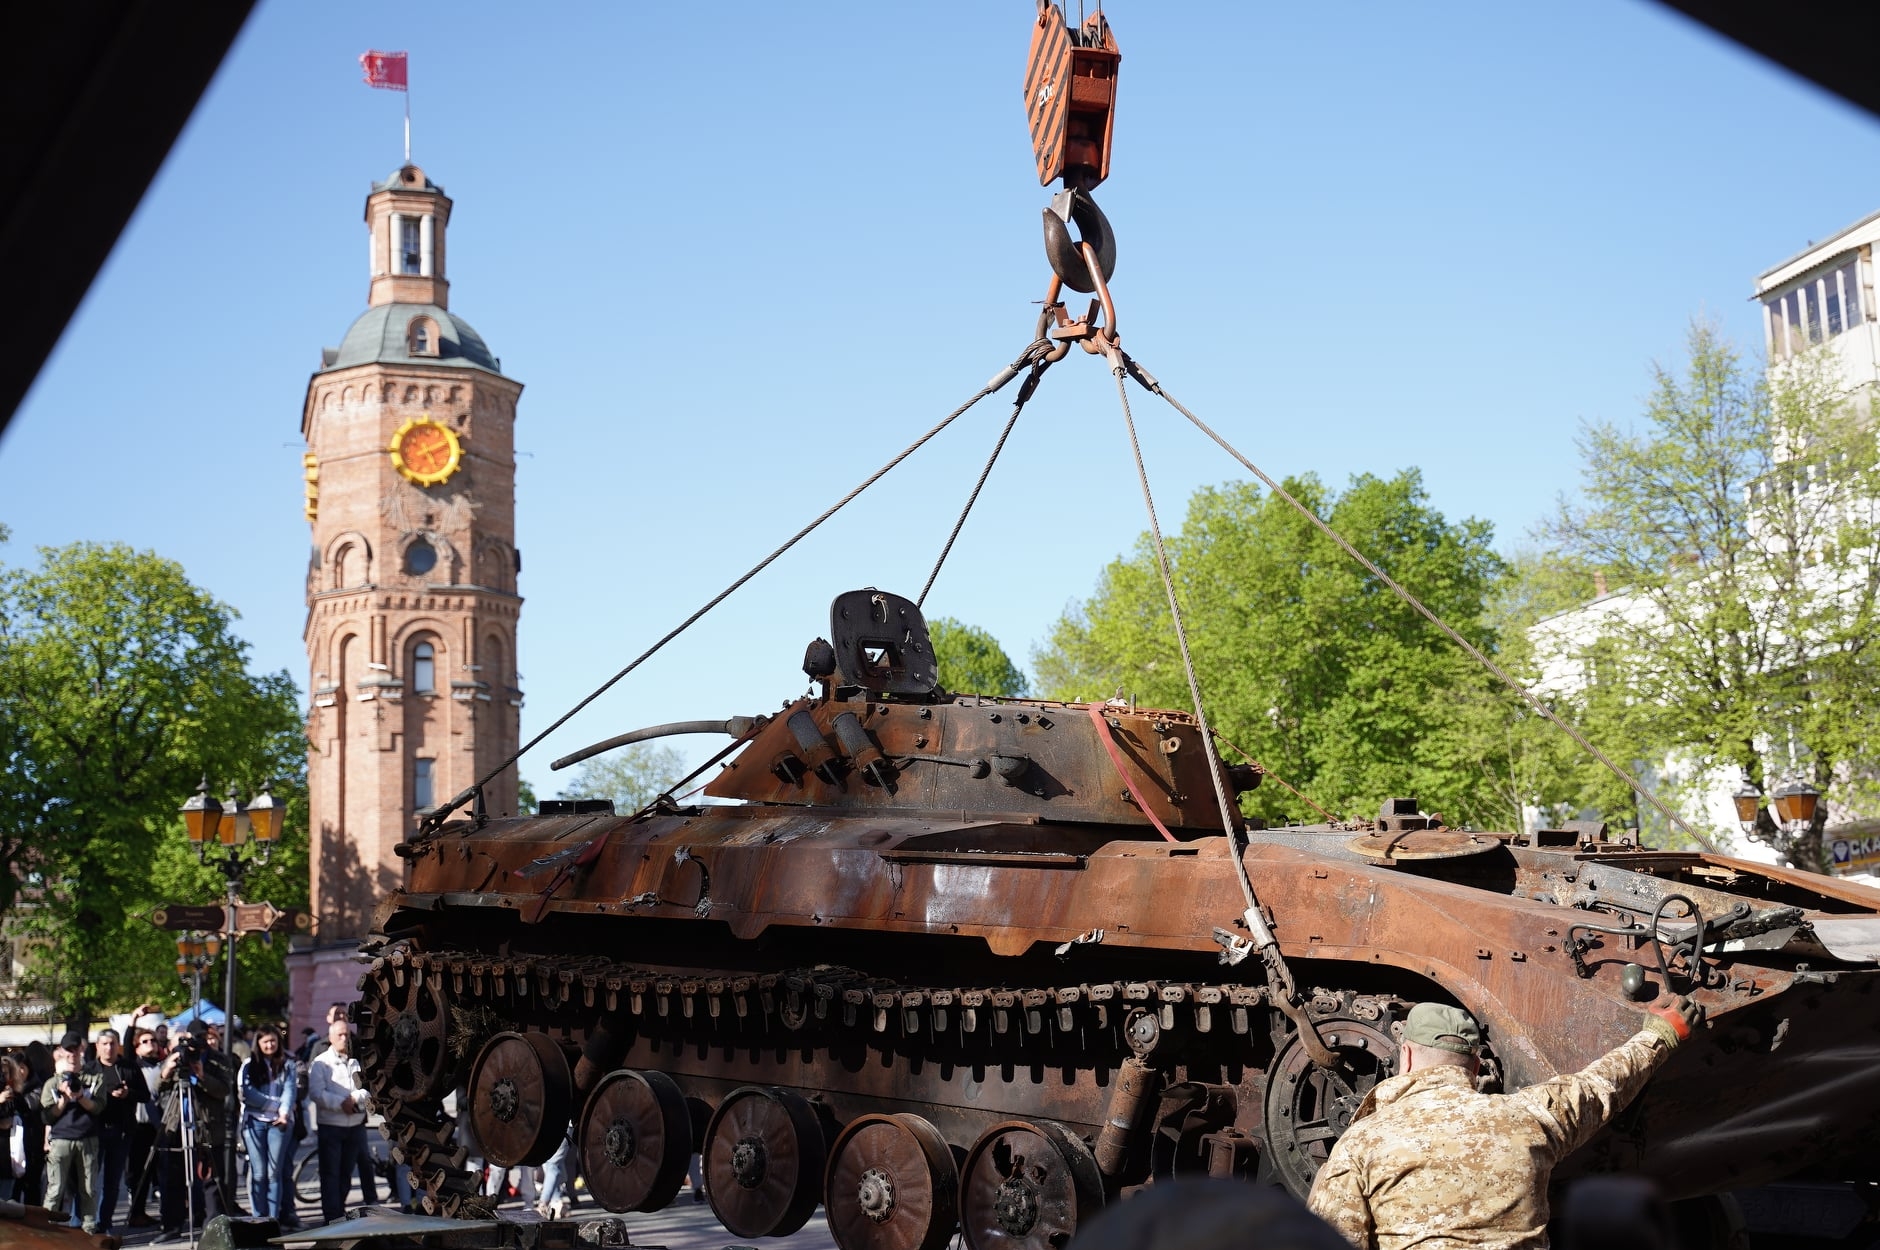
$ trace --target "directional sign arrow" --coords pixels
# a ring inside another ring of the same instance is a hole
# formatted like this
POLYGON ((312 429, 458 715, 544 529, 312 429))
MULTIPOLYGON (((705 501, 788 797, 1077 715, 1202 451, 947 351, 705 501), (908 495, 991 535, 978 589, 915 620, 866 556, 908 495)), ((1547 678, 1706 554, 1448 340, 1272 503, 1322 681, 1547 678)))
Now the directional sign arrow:
POLYGON ((240 933, 258 933, 265 932, 272 928, 281 914, 270 902, 263 901, 254 903, 237 903, 235 907, 236 922, 235 927, 240 933))
POLYGON ((155 910, 149 916, 150 922, 158 928, 169 930, 221 931, 227 919, 225 908, 216 906, 166 905, 155 910))

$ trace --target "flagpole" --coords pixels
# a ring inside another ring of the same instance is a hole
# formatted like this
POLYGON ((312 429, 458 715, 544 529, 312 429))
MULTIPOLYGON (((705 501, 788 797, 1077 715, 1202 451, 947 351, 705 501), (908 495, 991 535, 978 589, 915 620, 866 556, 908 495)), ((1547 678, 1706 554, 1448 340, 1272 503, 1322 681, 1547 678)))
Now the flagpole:
POLYGON ((404 163, 409 166, 411 162, 409 87, 408 82, 404 95, 404 163))

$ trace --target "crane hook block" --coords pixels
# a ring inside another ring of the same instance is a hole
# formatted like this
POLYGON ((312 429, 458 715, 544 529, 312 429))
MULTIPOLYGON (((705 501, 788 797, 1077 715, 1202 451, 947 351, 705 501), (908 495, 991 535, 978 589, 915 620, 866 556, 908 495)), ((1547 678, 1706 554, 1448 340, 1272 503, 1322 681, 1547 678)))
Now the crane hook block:
POLYGON ((1114 35, 1101 9, 1074 29, 1058 3, 1041 0, 1032 35, 1025 84, 1026 106, 1033 149, 1041 184, 1047 186, 1062 176, 1066 188, 1088 190, 1103 182, 1109 171, 1116 79, 1121 56, 1114 35))

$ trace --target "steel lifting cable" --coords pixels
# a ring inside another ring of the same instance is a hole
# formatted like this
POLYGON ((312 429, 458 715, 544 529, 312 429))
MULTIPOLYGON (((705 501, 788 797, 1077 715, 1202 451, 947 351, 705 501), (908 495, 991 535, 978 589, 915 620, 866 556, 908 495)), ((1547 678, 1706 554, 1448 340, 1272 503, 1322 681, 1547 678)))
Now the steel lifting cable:
POLYGON ((1122 363, 1141 386, 1162 398, 1239 463, 1386 586, 1405 603, 1429 621, 1544 718, 1557 727, 1680 830, 1714 854, 1718 850, 1712 840, 1691 826, 1632 774, 1610 758, 1581 733, 1424 604, 1303 503, 1253 463, 1200 418, 1170 395, 1155 377, 1123 352, 1122 363))
POLYGON ((1052 345, 1042 340, 1031 343, 1019 358, 999 372, 965 402, 923 434, 680 623, 472 785, 427 816, 420 831, 435 831, 449 814, 479 794, 482 788, 516 763, 523 756, 789 550, 979 402, 1011 382, 1024 369, 1035 364, 1052 345))
MULTIPOLYGON (((1301 1045, 1317 1066, 1330 1068, 1337 1060, 1298 1001, 1297 990, 1276 938, 1261 911, 1235 830, 1234 813, 1225 789, 1224 768, 1215 750, 1189 645, 1128 397, 1126 385, 1127 359, 1111 337, 1106 354, 1110 360, 1148 517, 1159 571, 1171 611, 1171 616, 1223 825, 1245 904, 1243 916, 1253 946, 1266 968, 1276 1006, 1294 1022, 1301 1045)), ((1247 948, 1222 929, 1215 931, 1227 958, 1247 948)), ((1100 291, 1104 291, 1100 273, 1093 265, 1100 291)))
POLYGON ((1048 358, 1033 361, 1030 372, 1015 400, 1013 409, 939 554, 937 559, 916 601, 916 606, 921 607, 937 578, 1029 398, 1034 394, 1045 370, 1051 362, 1048 358))

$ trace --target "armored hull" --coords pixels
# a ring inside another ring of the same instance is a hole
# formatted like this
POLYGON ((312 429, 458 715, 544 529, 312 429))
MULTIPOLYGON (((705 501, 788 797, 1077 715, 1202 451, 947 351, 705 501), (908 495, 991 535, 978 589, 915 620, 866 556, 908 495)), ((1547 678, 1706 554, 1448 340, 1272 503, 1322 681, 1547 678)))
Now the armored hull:
POLYGON ((665 802, 631 816, 566 804, 534 818, 452 822, 409 843, 409 885, 386 903, 360 1010, 363 1061, 400 1152, 444 1211, 474 1203, 443 1100, 454 1091, 482 1154, 497 1162, 541 1162, 571 1128, 592 1192, 612 1209, 652 1209, 673 1198, 692 1152, 701 1150, 714 1211, 740 1237, 793 1232, 821 1201, 843 1247, 942 1246, 959 1225, 971 1247, 1055 1245, 1094 1209, 1129 1187, 1184 1171, 1265 1176, 1302 1192, 1369 1086, 1393 1070, 1403 1012, 1425 998, 1463 1004, 1486 1026, 1486 1079, 1517 1087, 1580 1067, 1636 1030, 1641 1006, 1667 991, 1693 993, 1711 1019, 1623 1117, 1569 1163, 1569 1170, 1642 1170, 1675 1195, 1704 1194, 1803 1172, 1879 1180, 1880 892, 1770 866, 1609 841, 1599 825, 1524 836, 1447 830, 1400 801, 1375 822, 1223 832, 1215 795, 1258 783, 1255 769, 1222 767, 1185 713, 946 695, 923 669, 925 632, 911 603, 876 593, 837 600, 835 658, 809 665, 824 691, 752 723, 701 807, 665 802), (1250 952, 1237 857, 1292 983, 1250 952), (880 618, 892 645, 844 634, 844 603, 880 618))

